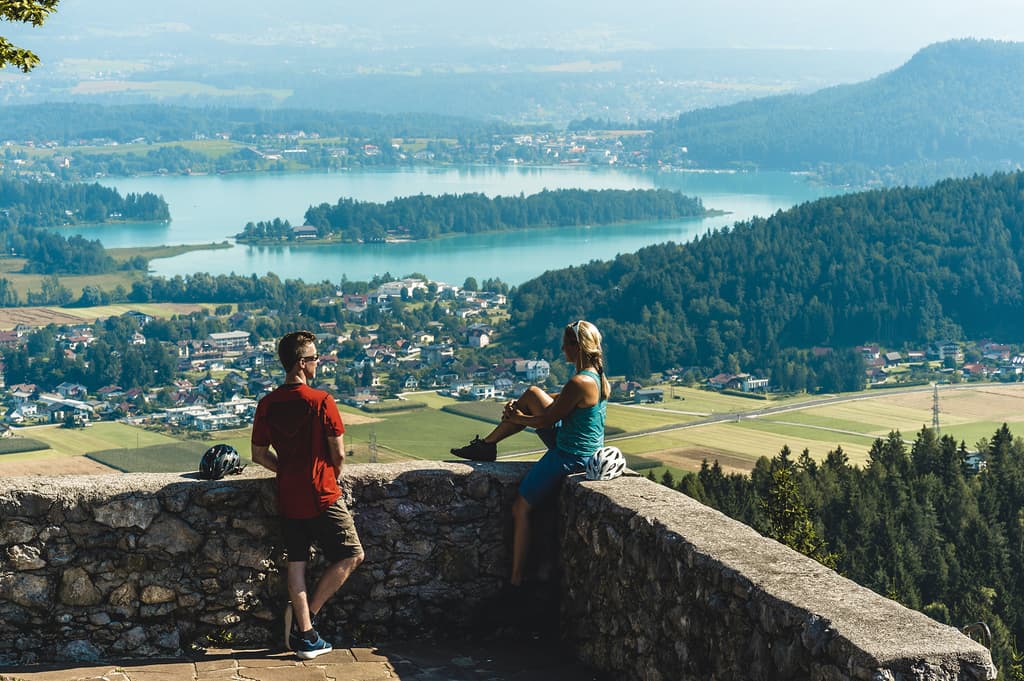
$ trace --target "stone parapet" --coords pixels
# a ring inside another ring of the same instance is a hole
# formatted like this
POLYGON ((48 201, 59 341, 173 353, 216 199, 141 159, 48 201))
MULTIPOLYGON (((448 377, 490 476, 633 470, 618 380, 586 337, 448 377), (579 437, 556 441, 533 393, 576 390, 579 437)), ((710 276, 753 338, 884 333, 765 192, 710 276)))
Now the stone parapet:
POLYGON ((698 679, 925 681, 994 679, 996 675, 988 650, 954 629, 855 584, 823 566, 688 497, 641 478, 631 477, 603 483, 571 479, 562 492, 561 558, 564 574, 562 632, 586 664, 612 673, 614 678, 650 681, 698 679))
MULTIPOLYGON (((562 636, 583 662, 613 678, 658 681, 673 679, 970 680, 996 678, 988 651, 956 631, 871 592, 688 497, 638 477, 591 483, 573 476, 554 505, 535 510, 530 581, 547 588, 531 621, 557 621, 560 606, 562 636), (546 597, 560 581, 559 598, 546 597)), ((0 664, 181 655, 193 647, 223 644, 277 646, 286 594, 272 476, 252 466, 243 475, 205 482, 188 475, 127 475, 0 479, 0 664)), ((442 636, 450 640, 502 620, 495 598, 507 578, 510 560, 510 506, 527 463, 458 464, 417 462, 348 466, 341 482, 366 551, 366 560, 322 614, 321 626, 344 629, 365 641, 442 636)))
MULTIPOLYGON (((111 657, 178 655, 199 644, 272 644, 280 638, 279 622, 287 594, 272 475, 252 466, 244 474, 215 481, 200 481, 192 475, 134 474, 0 479, 0 662, 22 663, 46 660, 94 660, 111 657)), ((324 612, 322 622, 367 639, 409 638, 462 628, 508 577, 509 507, 528 464, 418 464, 350 465, 341 481, 364 545, 366 560, 324 612)))

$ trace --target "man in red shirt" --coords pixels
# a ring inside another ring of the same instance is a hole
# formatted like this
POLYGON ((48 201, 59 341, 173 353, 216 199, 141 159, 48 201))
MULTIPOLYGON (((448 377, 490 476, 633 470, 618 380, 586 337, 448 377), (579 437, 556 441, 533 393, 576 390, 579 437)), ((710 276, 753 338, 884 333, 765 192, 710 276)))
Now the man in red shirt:
POLYGON ((319 359, 313 334, 307 331, 296 331, 285 335, 278 343, 278 356, 286 372, 285 383, 260 400, 254 418, 251 442, 252 461, 276 472, 277 498, 283 537, 288 556, 287 581, 291 601, 285 612, 285 645, 304 660, 332 651, 332 645, 322 639, 312 623, 328 599, 334 595, 365 557, 350 514, 344 502, 338 482, 344 459, 343 437, 344 427, 334 400, 328 393, 310 387, 319 359), (316 585, 312 597, 307 596, 306 569, 314 542, 330 563, 316 585))

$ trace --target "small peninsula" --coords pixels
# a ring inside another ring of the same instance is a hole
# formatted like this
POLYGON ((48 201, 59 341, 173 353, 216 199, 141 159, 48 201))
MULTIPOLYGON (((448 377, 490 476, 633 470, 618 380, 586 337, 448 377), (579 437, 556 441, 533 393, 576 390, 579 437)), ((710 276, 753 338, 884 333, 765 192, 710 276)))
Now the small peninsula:
POLYGON ((372 242, 433 239, 451 235, 525 229, 617 224, 632 222, 706 217, 725 213, 705 209, 701 199, 666 189, 598 190, 561 189, 544 191, 530 195, 488 197, 481 193, 422 195, 398 198, 384 203, 365 202, 343 197, 334 205, 326 203, 311 207, 305 212, 305 225, 295 226, 280 218, 248 224, 235 238, 242 243, 264 243, 316 241, 372 242))

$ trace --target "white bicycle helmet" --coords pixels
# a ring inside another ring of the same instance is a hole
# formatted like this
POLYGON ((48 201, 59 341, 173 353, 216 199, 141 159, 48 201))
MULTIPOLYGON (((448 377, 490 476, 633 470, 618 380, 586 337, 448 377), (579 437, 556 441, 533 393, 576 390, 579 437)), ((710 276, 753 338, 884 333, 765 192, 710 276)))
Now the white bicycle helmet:
POLYGON ((586 467, 586 479, 591 480, 610 480, 621 475, 626 467, 625 457, 618 448, 611 446, 606 446, 599 449, 588 461, 586 467))

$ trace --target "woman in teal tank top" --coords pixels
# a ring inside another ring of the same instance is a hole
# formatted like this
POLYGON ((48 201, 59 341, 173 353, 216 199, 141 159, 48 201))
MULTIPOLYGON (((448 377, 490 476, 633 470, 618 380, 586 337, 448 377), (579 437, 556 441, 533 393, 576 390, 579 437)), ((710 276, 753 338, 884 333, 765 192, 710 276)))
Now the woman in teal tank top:
POLYGON ((575 366, 576 372, 558 393, 550 394, 536 386, 531 386, 516 400, 508 402, 505 406, 501 423, 483 439, 476 438, 466 446, 450 450, 457 456, 477 461, 495 461, 497 442, 528 427, 533 427, 549 450, 528 472, 520 484, 518 496, 513 504, 514 530, 513 560, 510 583, 517 587, 522 581, 529 538, 529 519, 531 509, 554 493, 567 475, 583 471, 589 458, 603 445, 606 404, 611 390, 605 375, 601 342, 601 335, 596 326, 583 319, 565 326, 561 348, 567 361, 575 366))

